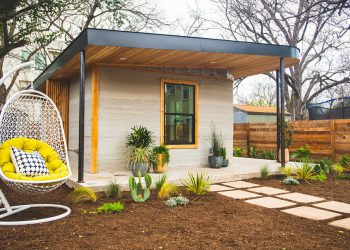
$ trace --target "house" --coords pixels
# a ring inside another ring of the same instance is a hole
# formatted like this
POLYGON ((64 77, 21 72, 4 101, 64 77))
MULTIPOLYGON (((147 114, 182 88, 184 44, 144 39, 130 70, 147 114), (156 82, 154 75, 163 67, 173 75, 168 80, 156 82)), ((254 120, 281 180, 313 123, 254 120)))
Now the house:
MULTIPOLYGON (((234 124, 243 123, 250 123, 271 122, 276 122, 276 115, 277 111, 276 107, 264 107, 260 106, 244 105, 234 104, 233 107, 233 122, 234 124)), ((291 120, 291 115, 290 113, 285 111, 285 119, 286 121, 291 120)))
POLYGON ((276 70, 298 64, 299 50, 294 47, 191 37, 92 29, 85 29, 42 73, 34 82, 35 88, 48 94, 57 105, 61 113, 68 138, 68 145, 72 168, 79 167, 80 176, 86 171, 93 173, 110 172, 114 173, 127 168, 126 155, 126 137, 134 125, 144 125, 153 132, 156 144, 165 143, 170 149, 171 161, 169 167, 194 166, 208 166, 209 143, 208 139, 212 121, 216 126, 225 136, 225 146, 231 153, 233 142, 232 119, 233 79, 276 70))

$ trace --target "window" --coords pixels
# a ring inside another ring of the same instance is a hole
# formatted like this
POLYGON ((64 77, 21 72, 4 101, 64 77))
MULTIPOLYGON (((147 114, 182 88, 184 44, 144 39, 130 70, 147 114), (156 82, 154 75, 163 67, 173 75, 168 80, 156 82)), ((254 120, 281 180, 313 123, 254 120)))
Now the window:
POLYGON ((161 143, 167 144, 169 148, 197 148, 197 113, 198 115, 197 106, 197 100, 198 88, 196 82, 173 80, 163 79, 161 84, 161 101, 162 116, 161 119, 161 143))

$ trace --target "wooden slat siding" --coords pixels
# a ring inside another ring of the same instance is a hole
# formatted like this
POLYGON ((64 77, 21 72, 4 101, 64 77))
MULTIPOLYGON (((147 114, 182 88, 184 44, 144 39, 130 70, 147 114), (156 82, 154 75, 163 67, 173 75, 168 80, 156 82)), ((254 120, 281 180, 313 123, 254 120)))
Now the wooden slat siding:
MULTIPOLYGON (((344 154, 350 154, 350 119, 346 119, 342 120, 328 120, 306 121, 296 121, 292 122, 293 130, 293 140, 291 145, 289 148, 292 153, 298 148, 307 144, 311 150, 314 157, 326 157, 337 160, 344 154)), ((234 136, 233 140, 234 146, 242 147, 248 150, 249 145, 254 146, 260 151, 265 150, 275 150, 276 144, 276 123, 256 123, 252 124, 234 124, 234 136)))
POLYGON ((97 65, 92 66, 92 91, 91 89, 92 95, 91 99, 92 104, 91 109, 91 160, 91 169, 92 173, 97 173, 98 171, 98 120, 99 98, 99 69, 97 65))
POLYGON ((69 92, 68 81, 66 80, 47 80, 46 83, 46 93, 53 101, 56 105, 61 115, 62 120, 66 138, 68 144, 68 140, 69 136, 68 137, 69 129, 68 131, 69 125, 69 92))

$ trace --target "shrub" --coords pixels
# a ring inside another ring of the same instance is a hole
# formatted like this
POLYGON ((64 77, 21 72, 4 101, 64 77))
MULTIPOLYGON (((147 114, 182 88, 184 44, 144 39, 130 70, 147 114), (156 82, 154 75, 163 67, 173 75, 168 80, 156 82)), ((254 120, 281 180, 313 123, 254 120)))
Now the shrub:
POLYGON ((314 167, 315 172, 320 173, 323 171, 325 174, 329 174, 332 168, 332 161, 328 159, 323 159, 318 161, 317 161, 314 167))
POLYGON ((345 170, 343 166, 342 167, 339 163, 335 163, 337 164, 334 164, 332 168, 333 172, 335 172, 337 176, 341 175, 343 174, 345 170))
POLYGON ((260 156, 263 158, 267 158, 267 151, 263 150, 262 149, 260 156))
POLYGON ((250 148, 250 156, 254 158, 258 158, 259 154, 259 153, 256 148, 255 145, 251 147, 250 148))
POLYGON ((275 160, 276 158, 276 152, 273 150, 269 151, 267 153, 267 158, 271 160, 275 160))
POLYGON ((283 184, 288 185, 299 185, 299 181, 290 176, 288 177, 283 180, 283 184))
POLYGON ((237 157, 241 157, 244 152, 244 149, 240 147, 236 146, 235 148, 234 146, 233 152, 233 156, 237 157))
POLYGON ((308 182, 308 180, 313 179, 315 175, 315 172, 313 166, 309 165, 311 164, 307 162, 303 162, 301 166, 296 168, 295 172, 296 178, 297 179, 306 180, 304 181, 308 182))
POLYGON ((350 155, 343 155, 339 161, 339 164, 343 167, 350 170, 350 155))
POLYGON ((263 178, 267 178, 269 175, 269 169, 267 165, 265 165, 261 167, 260 170, 260 176, 263 178))
POLYGON ((131 129, 132 131, 132 133, 127 136, 127 146, 129 147, 144 148, 148 147, 152 144, 153 140, 153 136, 151 131, 149 131, 146 127, 142 126, 135 126, 131 129))
POLYGON ((106 193, 107 197, 111 198, 115 198, 117 199, 121 198, 121 190, 119 185, 113 182, 109 184, 107 188, 106 193))
POLYGON ((306 146, 300 147, 295 151, 295 152, 291 154, 291 158, 294 159, 298 159, 303 162, 305 162, 309 161, 311 153, 310 149, 309 149, 308 145, 304 145, 306 146))
POLYGON ((170 198, 172 194, 177 194, 177 189, 178 189, 176 185, 172 183, 168 182, 165 182, 162 186, 158 193, 158 197, 161 198, 170 198))
POLYGON ((156 190, 159 192, 160 191, 162 186, 163 186, 167 179, 167 175, 165 174, 162 175, 162 176, 158 178, 159 179, 155 182, 156 190))
POLYGON ((74 203, 84 202, 89 201, 96 202, 97 198, 97 197, 95 193, 91 188, 87 187, 81 187, 72 191, 69 195, 69 199, 74 203))
POLYGON ((124 204, 120 202, 116 202, 112 203, 106 203, 97 208, 97 212, 100 213, 111 213, 120 212, 124 210, 124 204))
POLYGON ((280 172, 288 178, 288 177, 292 175, 293 171, 292 167, 288 166, 284 166, 286 167, 281 167, 280 170, 280 172))
POLYGON ((172 207, 177 207, 175 206, 180 205, 184 206, 188 205, 189 201, 186 197, 180 196, 176 197, 173 197, 164 202, 167 206, 172 207))
POLYGON ((321 171, 321 172, 314 176, 313 179, 318 181, 322 181, 322 182, 328 179, 326 173, 323 171, 321 171))
POLYGON ((209 176, 205 174, 201 173, 197 173, 195 177, 192 173, 189 173, 187 178, 182 179, 181 182, 186 188, 189 191, 195 194, 195 195, 200 196, 204 195, 209 192, 211 184, 211 181, 209 176))

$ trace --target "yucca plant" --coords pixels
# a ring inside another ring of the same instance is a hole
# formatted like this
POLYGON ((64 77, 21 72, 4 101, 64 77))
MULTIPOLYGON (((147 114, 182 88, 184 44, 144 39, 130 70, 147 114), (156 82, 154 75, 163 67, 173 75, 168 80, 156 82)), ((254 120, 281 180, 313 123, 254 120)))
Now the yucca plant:
POLYGON ((187 190, 193 193, 198 196, 200 196, 204 195, 210 191, 210 187, 212 183, 211 179, 210 178, 207 174, 201 173, 197 173, 195 177, 192 173, 188 173, 188 177, 181 180, 181 183, 185 186, 187 190))
POLYGON ((96 194, 91 188, 87 187, 81 187, 72 191, 68 196, 70 200, 74 203, 84 202, 89 201, 96 202, 97 198, 96 194))
POLYGON ((307 182, 315 177, 316 174, 314 170, 314 167, 307 162, 303 162, 301 166, 300 166, 295 169, 295 175, 296 179, 304 180, 307 182))
POLYGON ((165 182, 160 189, 158 193, 158 197, 162 199, 166 198, 170 198, 173 195, 177 194, 178 190, 177 186, 174 184, 170 182, 165 182))
POLYGON ((288 166, 284 166, 286 167, 282 167, 279 169, 281 173, 287 177, 290 177, 292 175, 293 171, 292 167, 288 166))

